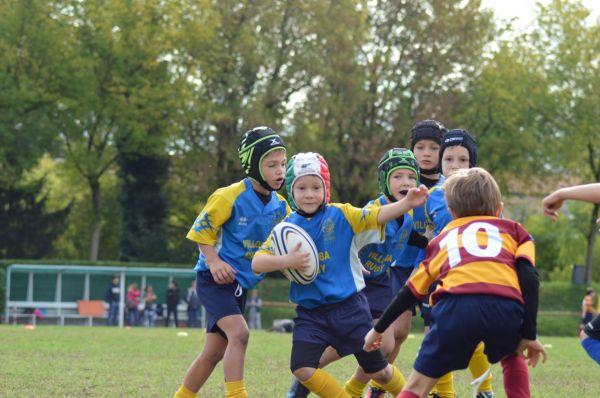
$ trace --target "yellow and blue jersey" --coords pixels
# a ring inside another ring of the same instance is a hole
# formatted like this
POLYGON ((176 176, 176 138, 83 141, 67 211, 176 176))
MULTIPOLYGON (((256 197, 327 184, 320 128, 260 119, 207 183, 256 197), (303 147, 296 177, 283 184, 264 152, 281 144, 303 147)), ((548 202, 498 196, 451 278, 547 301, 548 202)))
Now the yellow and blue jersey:
MULTIPOLYGON (((200 244, 214 246, 221 260, 229 264, 235 269, 237 282, 246 289, 253 289, 258 282, 264 278, 264 274, 254 274, 251 268, 251 262, 255 253, 266 239, 275 225, 284 219, 287 214, 291 211, 284 198, 275 192, 271 192, 271 199, 265 205, 255 192, 249 179, 245 179, 224 188, 217 189, 209 198, 187 235, 188 239, 200 244)), ((208 270, 204 255, 200 252, 199 258, 194 271, 208 270)))
MULTIPOLYGON (((407 268, 416 268, 425 257, 425 250, 416 246, 406 245, 405 249, 397 259, 393 266, 397 266, 407 268)), ((420 234, 425 235, 428 230, 431 230, 432 226, 428 220, 425 211, 426 204, 415 208, 410 211, 409 214, 412 218, 413 222, 413 228, 420 234)), ((444 176, 442 176, 433 187, 428 190, 430 194, 443 184, 445 180, 444 176)))
POLYGON ((445 192, 440 185, 436 185, 430 190, 430 194, 425 206, 425 214, 427 221, 433 228, 433 236, 438 236, 445 226, 450 223, 453 219, 447 207, 445 196, 445 192))
MULTIPOLYGON (((390 266, 398 259, 404 250, 413 227, 412 219, 409 214, 405 214, 401 225, 395 220, 388 222, 385 227, 385 242, 368 244, 359 251, 359 257, 363 265, 371 274, 363 276, 366 279, 372 279, 380 276, 385 273, 390 266)), ((367 206, 379 207, 390 203, 388 198, 384 194, 378 198, 369 202, 367 206)))
MULTIPOLYGON (((385 237, 385 227, 377 225, 377 217, 379 213, 379 207, 356 208, 349 204, 335 204, 327 205, 310 218, 306 218, 293 211, 285 220, 303 228, 312 238, 318 250, 320 263, 320 271, 314 282, 304 285, 291 282, 289 295, 290 301, 308 309, 316 308, 320 306, 334 304, 342 301, 363 289, 365 285, 360 262, 358 255, 359 249, 370 243, 381 243, 385 237)), ((274 255, 270 236, 257 253, 274 255)))

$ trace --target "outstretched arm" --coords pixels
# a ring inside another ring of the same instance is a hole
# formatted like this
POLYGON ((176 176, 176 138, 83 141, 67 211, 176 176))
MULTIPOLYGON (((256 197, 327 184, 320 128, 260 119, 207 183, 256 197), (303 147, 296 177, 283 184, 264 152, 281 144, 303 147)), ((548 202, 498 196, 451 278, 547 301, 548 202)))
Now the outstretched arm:
POLYGON ((377 222, 380 226, 390 221, 398 218, 412 209, 419 206, 424 205, 429 195, 426 186, 422 185, 417 188, 411 188, 403 199, 398 201, 381 207, 377 218, 377 222))
POLYGON ((600 183, 593 183, 595 184, 578 185, 559 189, 553 192, 544 198, 542 202, 544 210, 544 214, 553 220, 556 220, 558 216, 558 210, 562 207, 564 200, 576 200, 593 203, 600 203, 600 183))

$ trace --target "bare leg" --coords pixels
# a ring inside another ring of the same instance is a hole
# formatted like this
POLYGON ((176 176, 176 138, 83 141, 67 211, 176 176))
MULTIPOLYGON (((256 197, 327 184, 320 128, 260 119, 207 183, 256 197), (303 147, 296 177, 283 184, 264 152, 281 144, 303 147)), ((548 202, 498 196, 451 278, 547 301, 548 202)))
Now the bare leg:
POLYGON ((413 369, 405 386, 402 391, 409 391, 415 394, 419 397, 426 397, 436 383, 438 379, 428 377, 413 369))
POLYGON ((243 380, 245 355, 249 337, 249 331, 245 320, 241 314, 227 316, 219 320, 217 324, 226 335, 228 343, 223 358, 223 365, 225 380, 227 382, 243 380))
POLYGON ((319 368, 323 368, 329 364, 341 358, 340 356, 334 348, 330 346, 328 346, 323 353, 320 359, 319 364, 319 368))
MULTIPOLYGON (((382 337, 382 343, 380 348, 386 358, 388 358, 388 362, 393 363, 389 361, 389 356, 395 347, 394 328, 390 327, 384 333, 382 337)), ((365 384, 369 382, 370 378, 369 376, 365 374, 362 368, 358 366, 353 377, 360 382, 365 384)), ((376 322, 377 318, 373 321, 376 322)))
POLYGON ((411 330, 412 315, 412 311, 406 311, 397 318, 392 324, 392 328, 388 328, 393 330, 394 342, 394 346, 392 350, 386 355, 389 363, 393 363, 396 359, 399 353, 401 345, 405 341, 409 334, 411 330))
POLYGON ((198 392, 204 384, 211 374, 215 367, 223 357, 227 346, 227 340, 217 333, 207 333, 203 350, 196 358, 190 366, 184 379, 183 385, 191 391, 198 392))

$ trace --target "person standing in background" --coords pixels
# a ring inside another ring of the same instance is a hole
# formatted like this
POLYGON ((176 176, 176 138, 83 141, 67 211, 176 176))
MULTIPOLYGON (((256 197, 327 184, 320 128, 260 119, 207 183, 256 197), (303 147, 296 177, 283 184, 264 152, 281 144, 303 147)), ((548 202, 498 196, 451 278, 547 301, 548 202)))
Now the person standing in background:
POLYGON ((153 327, 157 316, 156 311, 156 303, 157 297, 151 285, 147 285, 144 289, 144 297, 143 295, 144 307, 143 318, 145 327, 153 327))
POLYGON ((107 326, 118 326, 118 319, 120 300, 120 295, 121 291, 120 284, 120 279, 117 275, 112 278, 112 281, 107 290, 105 300, 109 305, 107 317, 107 326))
POLYGON ((138 326, 139 322, 139 311, 140 299, 141 293, 138 287, 137 283, 133 282, 129 286, 127 290, 126 299, 128 314, 128 322, 130 327, 138 326))
POLYGON ((198 313, 200 306, 200 302, 197 294, 196 287, 196 282, 194 279, 189 286, 185 300, 188 305, 187 310, 188 319, 187 320, 187 327, 190 328, 199 327, 198 317, 198 313))
POLYGON ((169 327, 170 319, 172 313, 173 315, 174 321, 174 325, 177 329, 178 325, 178 316, 177 307, 179 303, 180 299, 180 291, 178 286, 176 282, 172 281, 169 285, 166 295, 167 313, 165 319, 165 327, 169 327))
POLYGON ((594 308, 594 300, 595 292, 593 288, 589 287, 586 291, 586 293, 582 301, 582 325, 584 325, 591 321, 595 317, 597 313, 594 308))
POLYGON ((247 304, 248 310, 248 324, 250 329, 258 329, 258 330, 262 329, 261 313, 260 312, 262 305, 262 299, 258 296, 257 289, 251 291, 251 296, 247 304))

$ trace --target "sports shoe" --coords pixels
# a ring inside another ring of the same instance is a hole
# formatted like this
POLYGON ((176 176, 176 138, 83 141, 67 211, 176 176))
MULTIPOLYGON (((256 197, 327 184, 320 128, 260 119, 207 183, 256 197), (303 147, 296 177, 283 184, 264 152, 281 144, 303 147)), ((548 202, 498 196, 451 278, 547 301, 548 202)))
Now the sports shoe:
POLYGON ((482 391, 477 393, 476 398, 495 398, 495 395, 493 391, 482 391))
POLYGON ((365 398, 384 398, 386 393, 386 391, 370 386, 369 387, 365 396, 365 398))
POLYGON ((310 394, 310 390, 307 388, 302 384, 300 382, 296 377, 294 377, 291 385, 287 393, 286 398, 305 398, 310 394))
MULTIPOLYGON (((435 392, 431 392, 428 397, 431 398, 446 398, 441 395, 440 395, 435 392)), ((458 395, 455 391, 454 396, 454 398, 458 398, 458 395)))

